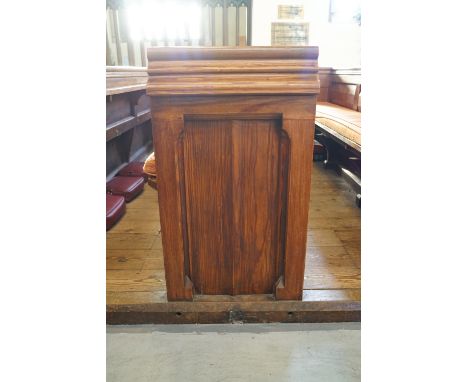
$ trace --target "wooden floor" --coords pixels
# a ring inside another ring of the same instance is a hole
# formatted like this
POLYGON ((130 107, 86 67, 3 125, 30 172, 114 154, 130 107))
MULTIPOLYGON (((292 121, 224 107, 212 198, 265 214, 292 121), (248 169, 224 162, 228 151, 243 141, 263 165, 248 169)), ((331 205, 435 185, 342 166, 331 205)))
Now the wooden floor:
POLYGON ((219 302, 167 302, 166 297, 157 192, 147 185, 140 197, 127 204, 127 213, 107 234, 107 320, 109 324, 127 323, 200 322, 231 322, 237 320, 251 322, 283 321, 287 322, 314 321, 354 321, 360 319, 360 209, 355 206, 353 192, 343 179, 332 171, 323 169, 321 163, 316 162, 313 167, 312 190, 310 200, 306 268, 304 282, 303 302, 273 301, 267 297, 259 297, 258 301, 243 301, 241 297, 227 298, 219 302))

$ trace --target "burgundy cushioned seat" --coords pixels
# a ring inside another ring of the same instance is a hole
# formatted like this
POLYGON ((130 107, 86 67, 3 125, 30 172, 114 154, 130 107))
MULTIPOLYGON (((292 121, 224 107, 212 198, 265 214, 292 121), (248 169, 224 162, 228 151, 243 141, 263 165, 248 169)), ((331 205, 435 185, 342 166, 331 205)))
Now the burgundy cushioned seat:
POLYGON ((117 175, 120 176, 141 177, 143 177, 146 182, 147 180, 148 175, 143 171, 144 162, 131 162, 119 171, 117 175))
POLYGON ((116 222, 122 217, 126 210, 125 201, 125 197, 117 195, 106 194, 106 230, 108 230, 115 225, 116 222))
POLYGON ((130 202, 132 200, 143 190, 144 184, 144 177, 129 177, 117 176, 108 182, 106 186, 108 193, 115 195, 119 195, 124 196, 126 202, 130 202))

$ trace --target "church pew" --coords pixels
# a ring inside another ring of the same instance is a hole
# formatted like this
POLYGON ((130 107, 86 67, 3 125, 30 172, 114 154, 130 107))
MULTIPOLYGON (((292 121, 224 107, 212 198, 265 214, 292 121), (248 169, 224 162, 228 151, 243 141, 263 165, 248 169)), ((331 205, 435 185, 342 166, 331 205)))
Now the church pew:
POLYGON ((128 67, 106 67, 106 180, 109 180, 119 172, 127 163, 144 159, 152 149, 152 135, 149 104, 149 98, 146 94, 146 83, 147 79, 146 68, 128 67))
POLYGON ((356 200, 357 205, 360 206, 360 193, 361 129, 361 76, 360 69, 336 70, 329 68, 322 68, 320 75, 321 85, 321 91, 316 111, 316 139, 326 147, 327 151, 326 167, 335 169, 343 174, 357 193, 356 200))

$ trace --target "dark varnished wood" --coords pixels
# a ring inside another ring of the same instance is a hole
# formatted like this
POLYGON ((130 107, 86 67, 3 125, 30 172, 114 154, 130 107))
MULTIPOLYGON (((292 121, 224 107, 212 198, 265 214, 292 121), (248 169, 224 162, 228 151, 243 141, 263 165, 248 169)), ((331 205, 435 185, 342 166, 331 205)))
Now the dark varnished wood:
POLYGON ((234 323, 238 322, 249 323, 282 322, 351 322, 360 321, 360 302, 352 301, 338 301, 334 302, 324 301, 316 301, 312 304, 305 301, 284 301, 280 303, 276 301, 216 301, 212 302, 172 302, 138 305, 107 306, 107 324, 150 324, 197 323, 201 324, 214 323, 234 323))
POLYGON ((168 300, 191 300, 194 294, 221 295, 274 294, 277 299, 301 299, 304 270, 308 205, 310 188, 310 173, 312 164, 315 106, 318 90, 317 48, 245 48, 239 49, 217 48, 188 49, 166 48, 148 50, 149 74, 147 92, 152 98, 151 107, 159 180, 159 196, 168 300), (243 73, 244 61, 263 60, 263 70, 258 73, 243 73), (171 75, 156 68, 168 68, 172 64, 171 75), (284 60, 285 64, 275 71, 278 60, 284 60), (182 59, 197 61, 197 65, 191 65, 182 59))

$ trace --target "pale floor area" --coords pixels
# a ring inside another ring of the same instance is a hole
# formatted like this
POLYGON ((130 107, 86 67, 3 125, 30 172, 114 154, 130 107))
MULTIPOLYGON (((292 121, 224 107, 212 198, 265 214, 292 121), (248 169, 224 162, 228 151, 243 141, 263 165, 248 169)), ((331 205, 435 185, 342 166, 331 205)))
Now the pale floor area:
POLYGON ((222 382, 237 381, 304 381, 345 382, 360 381, 360 323, 338 323, 334 324, 243 324, 201 325, 153 325, 107 326, 107 382, 122 381, 185 381, 222 382))

